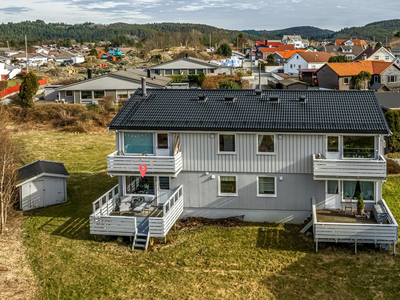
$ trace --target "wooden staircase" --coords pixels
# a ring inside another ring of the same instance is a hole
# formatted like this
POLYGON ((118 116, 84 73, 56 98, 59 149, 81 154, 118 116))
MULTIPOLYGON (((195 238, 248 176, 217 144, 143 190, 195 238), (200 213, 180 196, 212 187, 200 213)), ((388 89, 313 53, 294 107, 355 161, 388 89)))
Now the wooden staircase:
POLYGON ((305 220, 303 224, 306 226, 299 232, 302 233, 306 233, 309 228, 312 227, 313 223, 313 216, 311 212, 310 214, 305 220))
POLYGON ((150 237, 150 233, 148 232, 147 234, 143 233, 137 233, 134 238, 132 245, 132 250, 134 250, 136 248, 140 248, 146 250, 147 250, 149 242, 150 237))

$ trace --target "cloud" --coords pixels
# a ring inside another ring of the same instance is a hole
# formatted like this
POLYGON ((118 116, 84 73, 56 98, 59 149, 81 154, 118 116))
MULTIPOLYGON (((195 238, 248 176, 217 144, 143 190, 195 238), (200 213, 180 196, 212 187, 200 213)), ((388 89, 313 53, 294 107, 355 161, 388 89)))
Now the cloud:
POLYGON ((12 15, 19 14, 23 12, 27 12, 31 10, 30 8, 26 7, 20 7, 10 6, 12 7, 0 8, 0 12, 3 12, 5 14, 12 15))

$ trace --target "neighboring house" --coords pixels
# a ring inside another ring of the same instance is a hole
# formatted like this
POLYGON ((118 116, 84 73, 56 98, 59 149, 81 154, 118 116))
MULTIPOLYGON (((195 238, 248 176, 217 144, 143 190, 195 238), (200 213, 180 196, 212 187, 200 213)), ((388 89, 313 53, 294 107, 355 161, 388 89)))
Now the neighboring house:
POLYGON ((317 80, 316 71, 319 69, 299 69, 299 80, 306 83, 310 86, 315 86, 319 84, 317 84, 317 80))
POLYGON ((142 77, 146 77, 148 88, 162 89, 167 87, 172 80, 172 78, 160 76, 152 74, 151 76, 146 72, 130 69, 115 72, 105 75, 88 79, 54 89, 60 93, 58 99, 71 103, 91 105, 92 104, 96 104, 105 96, 110 96, 119 101, 127 100, 134 93, 136 89, 141 87, 141 83, 142 77))
POLYGON ((284 73, 290 75, 299 75, 299 69, 318 69, 328 62, 328 61, 331 56, 329 53, 323 52, 300 52, 293 55, 284 63, 284 73))
POLYGON ((382 109, 385 112, 389 110, 396 110, 400 109, 400 93, 398 92, 378 92, 380 93, 376 93, 376 95, 378 99, 382 109))
POLYGON ((368 226, 354 221, 354 216, 348 216, 348 223, 354 223, 346 227, 346 218, 336 219, 335 223, 323 222, 321 214, 334 214, 342 210, 355 210, 359 193, 363 196, 366 210, 381 210, 389 216, 390 211, 382 197, 382 183, 386 181, 386 162, 384 158, 384 137, 391 134, 374 92, 357 91, 347 92, 338 91, 246 90, 175 90, 136 90, 136 92, 109 125, 109 131, 116 131, 116 151, 108 156, 107 174, 118 177, 118 185, 93 203, 93 213, 90 217, 90 234, 133 236, 133 246, 140 246, 135 239, 139 239, 145 249, 150 237, 165 237, 178 218, 191 216, 213 218, 243 216, 245 221, 301 223, 312 213, 315 227, 314 234, 315 241, 384 244, 396 244, 398 231, 395 219, 388 216, 385 227, 371 219, 368 226), (343 226, 348 230, 344 235, 343 226))
POLYGON ((148 68, 152 74, 156 74, 164 76, 173 75, 180 75, 187 76, 190 74, 198 74, 202 73, 207 76, 210 75, 217 75, 220 67, 218 64, 208 62, 204 60, 199 59, 190 57, 186 57, 162 63, 148 68))
POLYGON ((367 46, 366 42, 364 40, 356 39, 336 39, 334 44, 337 46, 360 46, 364 48, 364 50, 367 46))
POLYGON ((269 47, 277 47, 283 44, 281 42, 280 40, 265 40, 264 42, 260 41, 256 41, 255 43, 255 47, 257 48, 262 47, 262 48, 269 47))
POLYGON ((272 54, 276 52, 289 51, 295 50, 295 49, 294 45, 281 45, 277 47, 268 47, 260 48, 256 49, 255 54, 255 58, 256 60, 261 59, 266 59, 269 54, 272 54))
POLYGON ((275 61, 275 65, 278 66, 283 66, 283 65, 290 57, 296 53, 309 51, 305 49, 296 49, 298 50, 282 51, 278 51, 273 53, 275 61))
POLYGON ((47 55, 49 54, 49 50, 41 48, 37 49, 34 51, 39 54, 47 55))
POLYGON ((288 44, 294 45, 295 49, 306 48, 309 46, 309 41, 306 39, 302 39, 300 35, 284 35, 282 39, 282 44, 290 45, 288 44))
POLYGON ((394 56, 398 57, 396 56, 400 56, 400 46, 398 46, 396 47, 391 49, 391 52, 394 56))
POLYGON ((400 57, 396 57, 394 61, 393 61, 396 65, 400 67, 400 57))
POLYGON ((324 45, 323 47, 323 51, 330 53, 331 53, 332 56, 342 55, 346 56, 349 61, 351 61, 355 59, 360 53, 364 51, 364 47, 359 45, 352 45, 354 46, 348 45, 335 45, 329 44, 331 45, 324 45))
POLYGON ((354 88, 351 81, 352 77, 359 74, 362 71, 368 71, 372 76, 369 86, 375 83, 381 83, 391 90, 396 90, 400 89, 400 67, 393 63, 381 61, 358 61, 360 62, 342 63, 328 63, 321 68, 316 72, 318 80, 318 84, 320 88, 342 90, 349 90, 354 88))
MULTIPOLYGON (((48 57, 41 54, 32 53, 28 53, 28 65, 31 66, 41 65, 47 63, 48 63, 48 57)), ((24 53, 19 53, 15 55, 11 58, 18 60, 21 63, 25 65, 26 63, 26 54, 24 53)))
POLYGON ((84 56, 80 54, 76 53, 73 53, 69 51, 65 51, 55 55, 55 59, 58 64, 68 61, 72 62, 72 64, 84 62, 84 56))
POLYGON ((0 80, 4 80, 13 79, 15 76, 21 72, 21 68, 16 67, 16 66, 5 64, 0 62, 0 80))
POLYGON ((63 163, 50 161, 39 160, 22 167, 18 169, 18 180, 22 182, 17 185, 19 189, 19 199, 20 209, 25 211, 37 208, 49 206, 67 202, 67 191, 66 178, 71 177, 65 168, 63 163))
POLYGON ((387 92, 391 90, 386 86, 387 85, 380 83, 376 82, 372 84, 369 88, 369 90, 371 90, 377 92, 387 92))
POLYGON ((382 60, 386 62, 392 62, 395 60, 395 56, 389 51, 386 48, 382 47, 368 47, 355 58, 354 61, 367 60, 371 61, 372 60, 382 60))
POLYGON ((9 65, 11 64, 11 62, 10 58, 6 56, 0 55, 0 63, 3 63, 9 65))

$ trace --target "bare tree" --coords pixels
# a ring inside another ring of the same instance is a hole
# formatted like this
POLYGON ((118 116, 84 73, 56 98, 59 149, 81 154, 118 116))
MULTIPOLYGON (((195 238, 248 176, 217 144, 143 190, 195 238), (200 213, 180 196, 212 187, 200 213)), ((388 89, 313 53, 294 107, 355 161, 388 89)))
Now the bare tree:
POLYGON ((16 154, 16 149, 13 142, 12 138, 11 133, 7 126, 8 125, 6 113, 0 109, 0 179, 0 234, 4 233, 5 226, 7 219, 8 212, 12 209, 12 205, 16 199, 16 191, 17 171, 15 162, 16 154))

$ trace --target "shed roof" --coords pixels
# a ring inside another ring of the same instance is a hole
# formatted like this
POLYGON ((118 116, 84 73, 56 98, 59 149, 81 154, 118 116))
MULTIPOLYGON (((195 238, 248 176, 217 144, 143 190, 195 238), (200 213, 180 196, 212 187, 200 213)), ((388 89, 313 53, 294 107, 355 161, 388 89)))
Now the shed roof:
POLYGON ((370 134, 374 133, 389 134, 389 129, 375 94, 373 91, 337 91, 291 90, 266 90, 262 91, 261 97, 257 97, 254 90, 192 90, 156 89, 148 90, 146 96, 142 96, 142 92, 139 88, 108 126, 110 130, 124 129, 135 130, 205 131, 274 132, 304 132, 359 133, 370 134), (278 102, 270 101, 270 97, 276 94, 279 98, 278 102), (227 95, 235 97, 234 101, 227 101, 223 98, 227 95), (299 102, 299 97, 304 95, 307 99, 306 103, 299 102), (203 95, 208 99, 205 101, 199 101, 199 95, 203 95))
POLYGON ((41 160, 38 160, 34 162, 26 165, 18 169, 18 181, 25 181, 42 174, 63 175, 61 176, 69 177, 69 174, 62 162, 58 162, 41 160))
POLYGON ((391 62, 377 61, 367 61, 363 60, 363 61, 343 63, 327 63, 326 66, 328 66, 336 73, 340 76, 351 76, 358 75, 362 71, 366 71, 372 74, 377 74, 375 75, 381 74, 388 68, 392 65, 394 65, 398 68, 395 64, 391 62))

